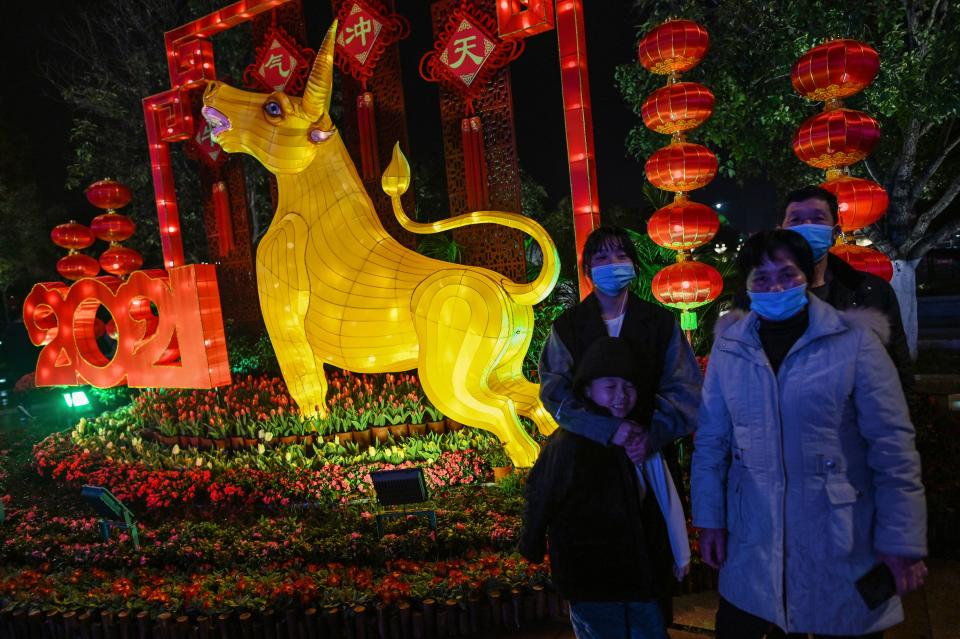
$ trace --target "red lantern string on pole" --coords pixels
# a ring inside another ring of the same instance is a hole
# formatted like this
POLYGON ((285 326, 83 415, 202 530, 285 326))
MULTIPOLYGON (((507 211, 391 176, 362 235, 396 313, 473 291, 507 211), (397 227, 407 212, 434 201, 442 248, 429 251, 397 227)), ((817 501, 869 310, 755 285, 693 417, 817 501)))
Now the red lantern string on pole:
POLYGON ((373 76, 377 62, 390 45, 408 36, 410 32, 409 22, 403 17, 390 11, 377 0, 345 0, 337 13, 338 27, 335 51, 335 61, 342 72, 350 75, 361 84, 362 91, 358 96, 356 105, 361 156, 361 174, 365 181, 380 180, 380 169, 374 95, 368 88, 368 81, 373 76))
POLYGON ((121 246, 120 242, 127 240, 135 231, 136 225, 128 216, 117 213, 114 209, 126 206, 133 196, 129 188, 112 179, 104 179, 90 185, 85 191, 86 198, 97 208, 106 209, 106 212, 94 218, 91 224, 91 231, 99 239, 109 242, 111 246, 100 255, 99 264, 107 272, 124 278, 142 265, 142 256, 136 250, 121 246))
POLYGON ((857 94, 871 84, 879 71, 879 56, 873 47, 847 38, 827 42, 809 50, 793 65, 790 81, 797 92, 808 99, 825 102, 823 111, 803 121, 793 140, 793 149, 798 158, 809 165, 826 170, 826 180, 820 186, 837 196, 840 225, 844 233, 839 244, 831 248, 831 252, 858 269, 875 274, 889 281, 893 273, 891 261, 878 251, 851 243, 854 232, 878 221, 886 211, 889 199, 884 187, 870 180, 850 176, 848 167, 864 159, 872 152, 879 140, 880 128, 876 120, 864 112, 843 108, 841 99, 857 94))
POLYGON ((51 232, 51 240, 58 246, 68 249, 68 253, 59 259, 56 266, 58 273, 67 280, 76 280, 86 277, 94 277, 100 272, 100 266, 96 259, 78 252, 93 244, 95 238, 93 232, 87 227, 72 220, 70 222, 58 225, 51 232))
POLYGON ((496 19, 465 0, 450 13, 443 31, 437 37, 433 50, 421 57, 420 74, 426 81, 439 83, 462 96, 465 101, 465 115, 461 125, 467 204, 469 209, 476 210, 489 208, 489 195, 482 122, 475 112, 474 102, 484 89, 491 75, 520 56, 524 47, 524 40, 505 41, 498 37, 496 19))
POLYGON ((637 60, 652 73, 668 76, 667 84, 650 95, 642 106, 641 113, 645 125, 653 131, 672 136, 670 143, 652 154, 644 165, 647 178, 657 188, 675 193, 674 202, 654 213, 648 223, 648 236, 657 244, 677 251, 677 263, 660 270, 652 281, 652 294, 662 304, 681 310, 681 326, 689 334, 697 325, 695 309, 716 299, 723 288, 722 275, 710 265, 689 260, 689 251, 710 241, 719 228, 719 218, 712 208, 688 200, 687 192, 703 187, 715 177, 718 166, 717 157, 705 146, 686 142, 684 134, 699 127, 713 114, 714 96, 705 86, 692 82, 679 82, 679 74, 695 67, 709 49, 709 35, 703 27, 689 20, 670 20, 654 29, 640 41, 637 60))

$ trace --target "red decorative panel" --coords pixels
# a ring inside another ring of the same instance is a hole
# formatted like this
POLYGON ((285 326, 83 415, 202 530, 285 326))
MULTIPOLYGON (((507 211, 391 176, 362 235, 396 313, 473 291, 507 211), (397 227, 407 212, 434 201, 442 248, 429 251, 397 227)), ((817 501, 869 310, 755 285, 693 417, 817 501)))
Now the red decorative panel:
MULTIPOLYGON (((485 90, 476 97, 474 112, 482 118, 491 209, 517 212, 521 210, 520 197, 519 167, 516 146, 509 68, 502 68, 490 77, 485 90)), ((487 267, 518 281, 526 281, 526 266, 523 249, 524 235, 517 231, 494 225, 478 225, 454 231, 454 238, 464 247, 464 261, 469 264, 487 267)), ((467 212, 464 163, 461 133, 461 121, 463 117, 463 97, 441 85, 440 90, 441 118, 450 209, 450 216, 467 212)), ((452 6, 458 5, 450 0, 441 0, 431 6, 435 36, 443 30, 452 6)), ((474 4, 478 9, 494 15, 494 0, 480 0, 474 4)))
MULTIPOLYGON (((376 96, 377 152, 378 158, 391 158, 393 144, 399 141, 402 149, 410 150, 406 121, 405 103, 398 43, 396 41, 385 47, 367 83, 367 88, 376 96)), ((415 249, 418 237, 402 228, 396 220, 389 198, 382 192, 379 173, 374 180, 364 182, 367 191, 386 230, 406 247, 415 249)), ((357 113, 357 109, 345 108, 342 122, 337 123, 341 135, 356 166, 361 167, 357 113)), ((363 90, 360 82, 344 72, 340 78, 344 105, 354 105, 363 90)), ((408 189, 401 199, 405 210, 415 211, 414 189, 408 189)), ((332 5, 335 14, 343 10, 344 0, 333 0, 332 5)), ((384 4, 387 11, 395 11, 395 0, 387 0, 384 4)))

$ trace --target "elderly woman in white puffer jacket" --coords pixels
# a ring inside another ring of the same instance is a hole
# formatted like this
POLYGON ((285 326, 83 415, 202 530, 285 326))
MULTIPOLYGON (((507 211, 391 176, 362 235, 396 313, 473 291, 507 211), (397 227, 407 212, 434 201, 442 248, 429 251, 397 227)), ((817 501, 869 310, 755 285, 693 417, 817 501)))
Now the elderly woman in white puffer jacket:
POLYGON ((877 637, 904 618, 899 597, 893 596, 871 611, 854 583, 881 562, 889 567, 899 594, 920 586, 926 573, 926 508, 914 433, 895 368, 878 337, 884 318, 870 311, 840 312, 805 290, 814 265, 808 244, 793 231, 779 230, 757 234, 744 245, 739 258, 751 300, 751 312, 745 316, 721 318, 708 366, 692 463, 693 524, 701 528, 701 549, 705 562, 720 569, 720 606, 717 617, 717 638, 760 639, 773 625, 789 633, 812 633, 816 636, 877 637))

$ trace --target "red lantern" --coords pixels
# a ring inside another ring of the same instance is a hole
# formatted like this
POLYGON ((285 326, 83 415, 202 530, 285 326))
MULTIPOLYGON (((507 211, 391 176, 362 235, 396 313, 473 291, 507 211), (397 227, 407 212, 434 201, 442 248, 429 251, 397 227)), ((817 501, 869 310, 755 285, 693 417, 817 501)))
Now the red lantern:
POLYGON ((642 116, 645 126, 656 132, 669 135, 674 133, 692 130, 700 126, 712 115, 714 104, 714 94, 703 85, 691 82, 683 82, 667 85, 652 93, 642 105, 642 116))
POLYGON ((85 194, 87 198, 95 207, 103 209, 114 209, 121 208, 129 203, 132 197, 130 189, 117 181, 109 179, 105 179, 94 183, 85 189, 85 194))
POLYGON ((67 280, 78 280, 84 278, 96 276, 100 270, 100 264, 92 257, 84 254, 76 253, 71 253, 59 259, 56 266, 58 273, 67 280))
POLYGON ((142 264, 142 257, 138 251, 127 247, 119 246, 112 246, 101 254, 100 259, 100 264, 105 271, 118 276, 123 277, 138 269, 142 264))
POLYGON ((716 233, 719 228, 719 218, 712 208, 702 204, 683 199, 660 209, 653 214, 647 225, 647 231, 650 239, 660 246, 679 251, 693 249, 709 241, 716 233))
POLYGON ((869 225, 875 222, 883 216, 887 209, 889 200, 886 190, 878 184, 869 180, 846 176, 824 182, 820 186, 834 194, 838 200, 840 225, 844 232, 851 232, 869 225))
POLYGON ((691 20, 671 20, 651 30, 641 41, 638 48, 638 60, 647 69, 655 74, 664 75, 689 71, 701 61, 709 47, 709 37, 706 29, 691 20))
POLYGON ((791 80, 796 92, 811 100, 824 101, 840 99, 856 94, 871 84, 878 72, 880 63, 877 51, 862 42, 845 39, 828 42, 809 50, 794 65, 791 71, 791 80))
POLYGON ((719 272, 711 266, 698 261, 684 261, 664 268, 655 275, 651 285, 653 294, 657 300, 666 305, 687 311, 707 303, 717 298, 723 289, 723 279, 719 272))
POLYGON ((51 232, 51 239, 58 246, 72 250, 77 250, 89 247, 94 241, 94 235, 91 229, 74 221, 58 225, 51 232))
POLYGON ((877 121, 863 112, 840 108, 820 113, 806 120, 800 127, 793 139, 793 150, 800 160, 812 166, 828 170, 850 165, 863 159, 872 152, 880 137, 880 129, 877 121))
POLYGON ((110 242, 118 242, 123 241, 131 237, 135 230, 136 226, 134 222, 128 216, 112 212, 99 215, 92 220, 91 225, 91 229, 98 239, 110 242))
POLYGON ((645 165, 645 172, 650 182, 659 189, 676 192, 686 192, 703 187, 713 179, 716 174, 718 165, 716 156, 706 147, 698 144, 682 142, 671 144, 658 150, 649 157, 645 165))
POLYGON ((840 244, 831 247, 830 252, 839 257, 856 269, 865 272, 873 274, 889 282, 893 275, 893 265, 887 256, 871 248, 852 244, 840 244))

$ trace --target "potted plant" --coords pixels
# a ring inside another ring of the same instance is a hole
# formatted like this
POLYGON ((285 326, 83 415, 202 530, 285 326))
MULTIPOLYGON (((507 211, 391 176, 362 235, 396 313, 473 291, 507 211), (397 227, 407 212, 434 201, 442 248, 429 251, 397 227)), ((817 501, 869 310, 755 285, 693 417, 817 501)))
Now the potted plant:
POLYGON ((209 430, 213 447, 219 450, 227 449, 228 445, 228 428, 221 418, 214 421, 209 430))
POLYGON ((427 428, 430 428, 431 432, 445 432, 446 428, 445 426, 443 413, 430 402, 425 399, 423 403, 425 423, 411 424, 411 434, 420 435, 425 434, 427 428))
POLYGON ((159 433, 157 437, 159 443, 168 446, 173 446, 179 442, 177 426, 170 420, 164 420, 159 425, 159 433))
POLYGON ((377 445, 386 443, 388 439, 389 429, 387 425, 388 417, 392 409, 388 407, 384 407, 384 409, 371 415, 370 420, 370 429, 373 443, 377 445))
POLYGON ((252 421, 245 422, 243 429, 243 448, 252 448, 256 447, 258 443, 257 432, 258 430, 256 421, 252 421))
POLYGON ((492 467, 495 481, 499 483, 511 474, 513 469, 510 458, 508 456, 502 443, 496 442, 485 452, 485 456, 488 462, 492 467))
POLYGON ((277 434, 277 443, 281 445, 290 445, 296 443, 298 438, 298 432, 302 432, 302 426, 300 416, 295 414, 279 412, 272 424, 277 434))
POLYGON ((198 424, 197 435, 197 447, 201 449, 209 449, 213 447, 213 442, 210 431, 214 426, 214 418, 210 418, 210 423, 209 427, 204 427, 198 424))
POLYGON ((401 404, 398 403, 396 408, 388 414, 389 427, 390 435, 396 440, 407 437, 409 434, 408 420, 414 419, 413 413, 416 409, 415 405, 408 401, 401 404))
POLYGON ((245 448, 244 437, 244 429, 243 424, 246 423, 247 418, 245 416, 242 421, 238 421, 233 424, 233 429, 230 433, 229 439, 230 447, 239 450, 245 448))

